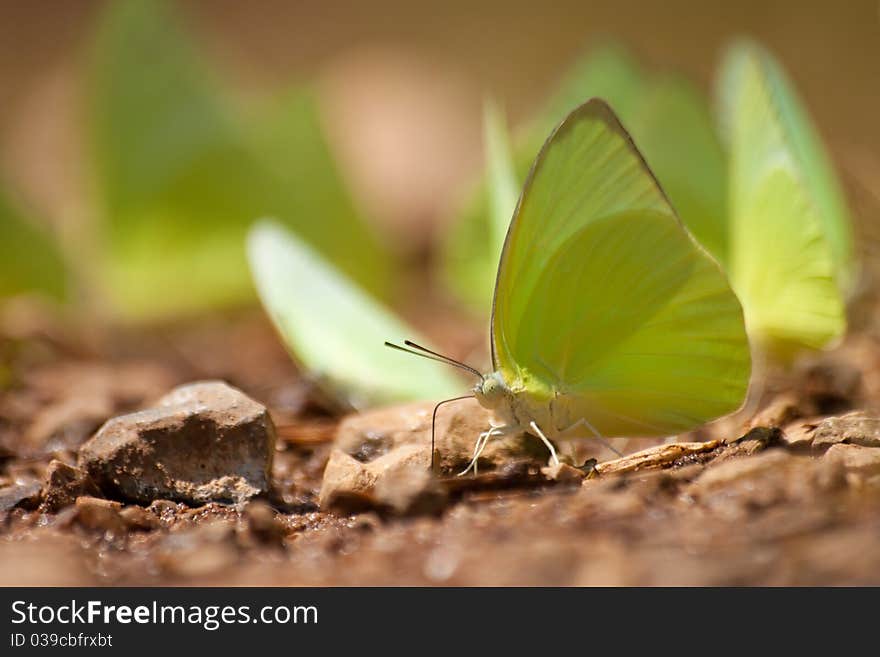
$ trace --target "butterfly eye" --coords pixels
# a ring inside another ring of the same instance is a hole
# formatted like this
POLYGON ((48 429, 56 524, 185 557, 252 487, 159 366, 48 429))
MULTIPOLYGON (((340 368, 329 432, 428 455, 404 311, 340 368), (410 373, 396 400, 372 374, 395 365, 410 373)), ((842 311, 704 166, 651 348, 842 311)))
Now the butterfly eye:
POLYGON ((499 382, 493 377, 487 377, 482 385, 482 394, 487 397, 495 396, 499 393, 500 387, 499 382))

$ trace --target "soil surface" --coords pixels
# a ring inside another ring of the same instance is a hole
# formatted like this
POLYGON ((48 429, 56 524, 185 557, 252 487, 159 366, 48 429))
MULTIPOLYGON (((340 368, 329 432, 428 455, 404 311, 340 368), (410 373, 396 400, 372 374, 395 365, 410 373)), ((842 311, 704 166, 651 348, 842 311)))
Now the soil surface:
MULTIPOLYGON (((493 89, 509 102, 513 121, 526 117, 575 53, 608 34, 617 35, 653 68, 680 70, 708 88, 722 43, 743 33, 762 39, 790 70, 834 155, 858 226, 856 244, 865 282, 850 301, 850 336, 833 351, 798 362, 787 374, 763 380, 745 412, 677 441, 701 443, 700 449, 667 448, 628 462, 592 445, 580 445, 575 465, 594 455, 598 467, 551 476, 519 460, 480 470, 479 476, 441 479, 442 502, 405 517, 380 509, 351 512, 319 508, 322 481, 342 414, 293 365, 258 311, 133 333, 23 309, 4 308, 0 315, 0 585, 475 585, 479 584, 570 585, 821 585, 880 584, 880 262, 880 133, 877 129, 877 3, 864 0, 842 7, 813 0, 785 6, 752 0, 705 10, 699 3, 577 2, 556 13, 526 2, 432 7, 429 14, 410 3, 352 4, 343 22, 320 3, 278 3, 272 12, 256 12, 242 2, 219 1, 182 3, 231 79, 253 90, 312 72, 350 133, 331 134, 354 181, 373 199, 371 211, 404 236, 398 241, 413 258, 428 246, 440 199, 449 199, 480 166, 481 89, 493 89), (245 503, 192 506, 163 498, 140 504, 106 498, 108 492, 78 479, 79 448, 110 418, 153 406, 178 385, 211 379, 224 380, 268 407, 278 432, 269 493, 245 503), (367 134, 400 135, 379 158, 367 134), (463 92, 438 96, 424 84, 439 79, 463 92), (433 140, 424 147, 424 111, 431 110, 433 140), (378 161, 403 163, 383 173, 378 161), (353 111, 375 122, 347 120, 353 111), (403 142, 419 133, 418 148, 403 142)), ((13 184, 50 216, 70 218, 83 203, 81 144, 75 129, 78 54, 91 30, 95 3, 56 3, 53 22, 37 3, 15 3, 15 16, 0 26, 0 84, 1 157, 13 184)), ((421 330, 463 358, 485 343, 483 328, 462 322, 416 278, 408 314, 421 330)), ((628 453, 651 448, 651 442, 633 440, 616 446, 628 453)))
MULTIPOLYGON (((788 377, 772 379, 756 409, 677 440, 703 443, 696 447, 662 446, 632 460, 597 451, 599 466, 551 476, 533 467, 481 468, 479 477, 443 478, 444 502, 418 515, 400 516, 374 509, 351 514, 321 510, 317 499, 339 418, 297 373, 261 318, 215 318, 198 326, 105 340, 87 332, 72 338, 34 322, 3 338, 3 388, 0 398, 0 583, 59 585, 595 585, 819 585, 880 584, 880 421, 872 418, 880 392, 880 342, 866 334, 852 337, 834 351, 798 364, 788 377), (237 505, 213 503, 196 507, 162 499, 139 505, 104 499, 102 491, 80 487, 69 497, 47 495, 47 476, 54 481, 76 465, 78 448, 111 416, 147 407, 180 383, 219 376, 268 406, 278 431, 270 494, 237 505)), ((652 443, 634 440, 619 446, 630 452, 651 448, 652 443)))

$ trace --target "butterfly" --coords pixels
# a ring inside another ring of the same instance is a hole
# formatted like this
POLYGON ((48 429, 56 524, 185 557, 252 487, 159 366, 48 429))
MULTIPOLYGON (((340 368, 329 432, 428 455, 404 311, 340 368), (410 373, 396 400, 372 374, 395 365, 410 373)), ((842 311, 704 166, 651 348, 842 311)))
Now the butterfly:
MULTIPOLYGON (((683 226, 635 144, 607 103, 595 97, 571 112, 549 136, 531 168, 508 229, 497 273, 491 317, 492 372, 481 374, 472 394, 494 419, 477 440, 469 471, 490 439, 524 431, 540 439, 550 451, 550 463, 559 463, 553 441, 573 437, 667 436, 689 430, 741 407, 748 389, 751 361, 742 308, 719 265, 683 226)), ((408 341, 406 347, 385 343, 415 354, 457 363, 408 341)))

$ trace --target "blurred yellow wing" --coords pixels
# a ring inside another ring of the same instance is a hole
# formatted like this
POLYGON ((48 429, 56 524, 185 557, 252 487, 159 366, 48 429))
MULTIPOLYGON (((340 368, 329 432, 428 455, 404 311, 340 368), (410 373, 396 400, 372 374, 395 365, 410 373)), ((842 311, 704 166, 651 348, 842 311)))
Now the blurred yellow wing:
POLYGON ((787 121, 787 105, 782 102, 767 63, 756 48, 744 44, 729 52, 722 80, 723 122, 730 151, 730 207, 731 215, 729 272, 732 283, 743 304, 750 334, 761 349, 779 358, 790 357, 801 348, 821 348, 845 331, 845 311, 841 290, 850 270, 848 220, 826 203, 819 203, 824 187, 808 182, 824 178, 795 145, 801 141, 793 137, 804 124, 787 121))
POLYGON ((440 369, 430 361, 410 357, 384 347, 384 340, 402 341, 411 338, 427 344, 411 327, 349 280, 303 240, 274 221, 262 220, 251 229, 247 245, 253 280, 264 307, 294 359, 334 397, 343 399, 357 409, 390 402, 446 398, 460 394, 461 382, 449 371, 440 369))

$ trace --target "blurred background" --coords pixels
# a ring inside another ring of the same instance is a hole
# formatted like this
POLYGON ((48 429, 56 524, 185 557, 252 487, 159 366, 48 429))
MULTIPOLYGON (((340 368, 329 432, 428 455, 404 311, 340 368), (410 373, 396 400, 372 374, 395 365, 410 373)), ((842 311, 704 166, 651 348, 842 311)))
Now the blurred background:
MULTIPOLYGON (((483 168, 481 116, 485 99, 495 97, 515 129, 535 114, 579 56, 610 39, 624 48, 648 71, 676 71, 690 78, 708 97, 722 50, 732 37, 747 35, 766 45, 788 70, 829 148, 857 219, 880 207, 880 4, 875 0, 843 3, 746 1, 735 3, 613 1, 603 2, 362 3, 190 1, 120 2, 3 3, 0 25, 0 195, 22 223, 47 229, 31 245, 49 235, 59 244, 61 265, 41 261, 31 246, 3 257, 38 262, 42 287, 65 299, 74 316, 152 323, 196 316, 205 311, 254 304, 241 241, 248 222, 262 214, 284 215, 359 284, 398 307, 424 329, 424 307, 458 308, 460 304, 439 285, 428 298, 422 293, 448 229, 470 197, 483 168), (63 284, 52 278, 55 266, 69 269, 63 284), (163 91, 183 101, 180 108, 159 96, 163 91)), ((435 312, 428 333, 459 335, 462 329, 454 314, 435 312)), ((484 336, 480 321, 466 333, 484 336)))
MULTIPOLYGON (((682 71, 707 90, 722 48, 729 38, 744 34, 756 37, 778 55, 796 83, 843 172, 876 180, 880 173, 880 8, 875 0, 857 0, 847 3, 747 1, 737 3, 610 1, 536 3, 524 2, 479 2, 412 3, 383 0, 370 3, 263 0, 246 4, 224 0, 205 2, 177 0, 169 3, 210 71, 236 101, 246 104, 301 83, 315 86, 321 117, 347 181, 370 218, 391 227, 397 248, 416 249, 427 239, 422 225, 450 218, 450 209, 481 164, 480 115, 485 94, 499 97, 514 124, 530 114, 579 54, 598 40, 614 37, 650 67, 682 71)), ((88 172, 83 165, 84 91, 88 56, 106 1, 53 2, 49 4, 4 2, 0 24, 0 153, 3 178, 44 220, 57 224, 74 221, 86 203, 88 172)))

